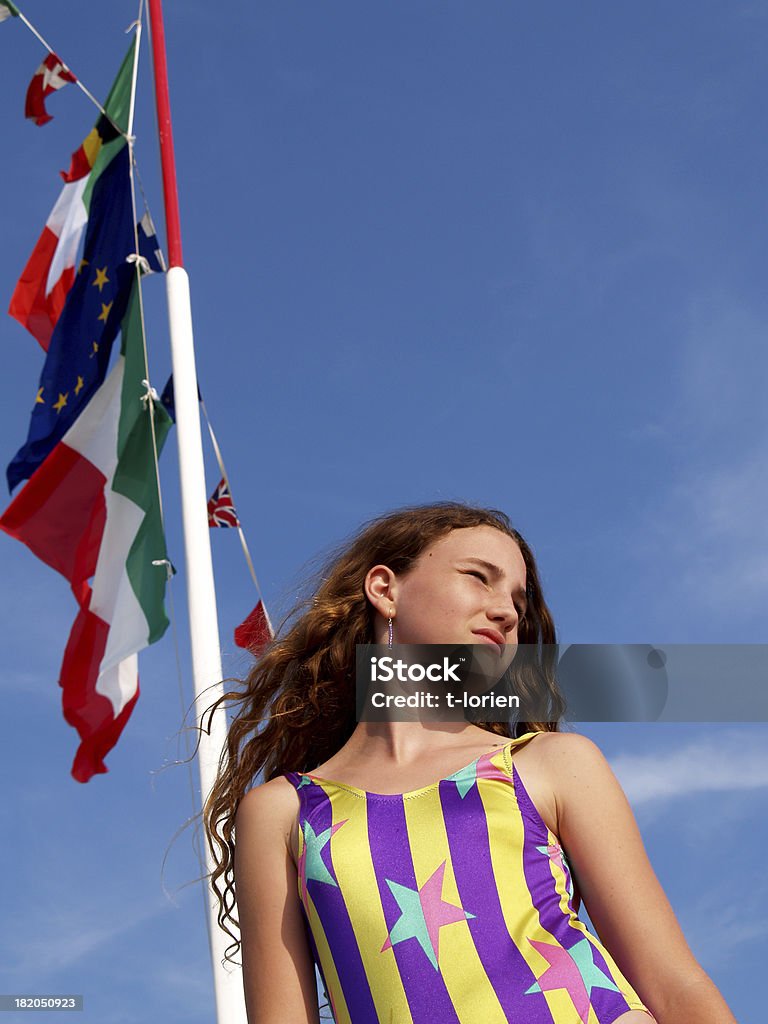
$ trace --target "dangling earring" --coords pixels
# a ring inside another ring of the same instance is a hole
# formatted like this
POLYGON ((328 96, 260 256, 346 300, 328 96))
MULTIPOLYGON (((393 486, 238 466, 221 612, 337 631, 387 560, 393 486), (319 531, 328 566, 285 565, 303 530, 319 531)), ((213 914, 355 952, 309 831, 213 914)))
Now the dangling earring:
POLYGON ((392 649, 393 645, 393 626, 392 613, 394 612, 394 608, 390 611, 390 615, 388 619, 388 649, 392 649))

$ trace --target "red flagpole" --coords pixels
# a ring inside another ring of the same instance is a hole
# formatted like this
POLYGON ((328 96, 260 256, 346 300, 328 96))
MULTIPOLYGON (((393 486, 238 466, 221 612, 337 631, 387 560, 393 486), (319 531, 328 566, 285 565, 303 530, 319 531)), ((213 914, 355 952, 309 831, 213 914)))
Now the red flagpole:
POLYGON ((183 266, 180 222, 177 183, 169 95, 164 26, 161 0, 149 0, 149 12, 152 42, 156 105, 158 121, 169 263, 170 268, 183 266))

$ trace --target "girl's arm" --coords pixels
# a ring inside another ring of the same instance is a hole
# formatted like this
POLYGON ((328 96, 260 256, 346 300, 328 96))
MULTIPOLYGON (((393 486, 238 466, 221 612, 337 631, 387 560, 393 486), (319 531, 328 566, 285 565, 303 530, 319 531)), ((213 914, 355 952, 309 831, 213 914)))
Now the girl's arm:
POLYGON ((573 869, 574 879, 599 937, 626 978, 661 1024, 737 1024, 720 993, 693 956, 672 909, 649 862, 632 810, 613 772, 597 746, 587 738, 578 734, 550 733, 542 746, 543 766, 552 783, 555 796, 559 837, 573 869))
POLYGON ((278 778, 251 790, 242 799, 237 812, 234 869, 237 905, 242 945, 243 978, 248 1024, 318 1024, 319 1016, 314 965, 306 938, 298 890, 297 872, 289 851, 289 838, 292 821, 298 810, 298 801, 294 788, 284 779, 278 778))

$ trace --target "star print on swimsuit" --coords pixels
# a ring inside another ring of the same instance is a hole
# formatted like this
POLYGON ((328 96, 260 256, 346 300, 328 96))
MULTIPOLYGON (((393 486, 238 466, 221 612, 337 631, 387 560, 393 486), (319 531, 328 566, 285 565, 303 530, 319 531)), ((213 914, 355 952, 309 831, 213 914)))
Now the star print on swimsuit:
POLYGON ((481 756, 465 767, 447 777, 447 781, 451 781, 456 784, 459 795, 463 799, 476 783, 478 779, 501 779, 507 782, 507 777, 493 764, 491 758, 496 755, 492 752, 481 756))
POLYGON ((475 784, 477 777, 477 761, 474 761, 470 764, 447 778, 456 784, 457 790, 462 800, 475 784))
POLYGON ((305 904, 307 900, 307 884, 310 880, 322 882, 338 888, 338 884, 331 874, 322 858, 322 851, 328 843, 335 832, 345 824, 348 818, 331 826, 319 834, 314 833, 311 823, 304 821, 303 828, 304 845, 299 859, 298 868, 301 881, 302 894, 305 904))
POLYGON ((408 938, 416 938, 435 969, 439 971, 438 962, 439 930, 442 926, 475 917, 475 915, 442 900, 442 889, 446 861, 443 861, 420 888, 413 889, 386 878, 388 885, 401 911, 401 915, 390 931, 387 939, 381 949, 381 953, 408 938))
POLYGON ((583 1024, 587 1024, 591 1000, 591 992, 594 987, 608 989, 615 992, 620 992, 618 988, 608 976, 594 963, 591 942, 586 938, 581 940, 568 950, 560 946, 529 939, 530 944, 547 960, 549 965, 533 986, 526 990, 525 995, 529 994, 564 989, 568 992, 583 1024))
POLYGON ((549 843, 545 845, 537 845, 535 849, 546 856, 560 868, 566 880, 566 886, 569 893, 573 899, 574 891, 571 871, 563 849, 558 843, 549 843))

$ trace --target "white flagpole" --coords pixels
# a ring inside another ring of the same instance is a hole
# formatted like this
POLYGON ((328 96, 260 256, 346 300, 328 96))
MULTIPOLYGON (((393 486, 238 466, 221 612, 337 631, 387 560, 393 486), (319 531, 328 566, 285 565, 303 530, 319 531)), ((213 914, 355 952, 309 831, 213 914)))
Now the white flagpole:
MULTIPOLYGON (((149 0, 149 7, 168 244, 169 269, 166 274, 180 476, 192 661, 197 723, 200 728, 202 714, 223 692, 218 626, 208 520, 192 324, 189 279, 182 262, 181 239, 161 0, 149 0)), ((219 1024, 247 1024, 241 968, 221 966, 229 939, 217 923, 218 904, 205 881, 217 1017, 219 1024)), ((198 762, 203 803, 212 789, 227 730, 225 712, 221 707, 212 718, 210 736, 200 731, 198 762)), ((205 843, 206 866, 209 873, 214 866, 205 843)))

